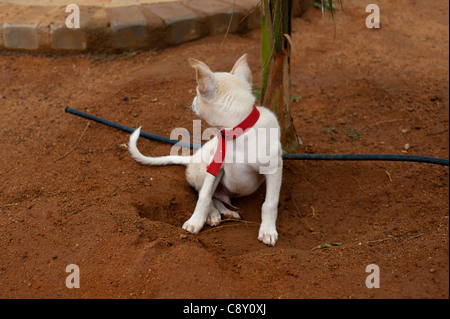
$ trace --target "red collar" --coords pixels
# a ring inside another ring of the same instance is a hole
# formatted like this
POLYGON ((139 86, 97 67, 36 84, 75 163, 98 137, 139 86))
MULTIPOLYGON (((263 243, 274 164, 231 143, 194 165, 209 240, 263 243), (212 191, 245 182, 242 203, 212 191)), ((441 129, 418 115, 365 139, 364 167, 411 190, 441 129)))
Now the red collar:
POLYGON ((218 136, 218 143, 217 148, 212 161, 207 167, 207 172, 217 177, 217 175, 222 165, 223 161, 225 157, 226 149, 226 140, 233 140, 237 138, 243 134, 249 129, 254 126, 258 119, 259 119, 260 113, 254 105, 252 111, 247 118, 246 118, 239 124, 232 129, 225 130, 225 129, 220 130, 218 136))

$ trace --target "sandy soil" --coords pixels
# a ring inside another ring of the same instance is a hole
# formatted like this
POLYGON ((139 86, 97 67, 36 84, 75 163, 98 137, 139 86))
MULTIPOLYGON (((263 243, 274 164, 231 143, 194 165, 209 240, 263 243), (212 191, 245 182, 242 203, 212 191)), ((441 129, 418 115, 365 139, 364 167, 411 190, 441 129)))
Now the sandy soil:
MULTIPOLYGON (((256 240, 261 209, 264 198, 264 186, 253 195, 232 202, 242 209, 242 221, 226 221, 214 228, 206 226, 198 236, 187 233, 180 228, 193 212, 197 196, 185 180, 184 167, 145 167, 133 161, 124 147, 128 134, 64 113, 64 106, 70 106, 132 127, 143 126, 143 130, 165 136, 178 126, 192 130, 194 115, 190 108, 195 89, 194 73, 187 63, 189 56, 205 61, 216 71, 228 71, 238 57, 247 51, 257 90, 260 71, 259 30, 243 35, 229 35, 221 48, 222 36, 211 37, 162 51, 102 56, 47 57, 24 54, 1 54, 0 62, 0 298, 449 298, 449 167, 414 163, 285 161, 278 220, 279 241, 275 247, 267 247, 256 240), (66 267, 69 263, 79 265, 80 289, 66 289, 66 267), (380 270, 380 288, 368 289, 365 284, 368 264, 377 264, 380 270), (343 244, 329 248, 312 249, 326 242, 343 244)), ((449 86, 449 5, 447 1, 412 1, 400 0, 381 3, 381 30, 370 30, 365 27, 366 9, 355 1, 345 1, 345 13, 337 16, 337 37, 333 42, 334 25, 328 15, 323 20, 320 10, 312 8, 301 18, 294 21, 292 68, 292 95, 301 98, 291 103, 294 124, 304 143, 297 151, 305 153, 403 153, 405 144, 410 144, 407 153, 449 158, 448 108, 449 86)), ((171 145, 141 139, 138 144, 143 154, 168 155, 171 145)))

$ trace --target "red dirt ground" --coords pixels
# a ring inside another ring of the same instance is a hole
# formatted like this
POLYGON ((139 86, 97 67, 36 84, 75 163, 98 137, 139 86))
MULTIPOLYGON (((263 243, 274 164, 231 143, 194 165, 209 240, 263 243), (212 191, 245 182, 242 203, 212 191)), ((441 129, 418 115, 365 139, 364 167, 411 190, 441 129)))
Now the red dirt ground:
MULTIPOLYGON (((221 48, 222 35, 203 39, 158 52, 138 52, 129 57, 113 56, 38 57, 26 54, 0 54, 0 298, 449 298, 449 167, 416 163, 285 161, 278 220, 279 241, 274 248, 259 243, 257 237, 264 187, 254 195, 234 201, 234 205, 242 208, 242 222, 228 221, 215 228, 207 226, 197 235, 188 234, 180 228, 193 212, 197 196, 185 180, 185 167, 148 167, 137 164, 123 146, 129 135, 92 122, 64 113, 67 105, 116 122, 168 137, 175 127, 185 127, 192 131, 192 120, 196 118, 190 107, 195 89, 194 73, 187 63, 189 56, 202 60, 218 71, 230 70, 236 59, 247 52, 257 88, 260 74, 259 30, 243 35, 229 35, 221 48), (79 265, 81 277, 79 290, 65 288, 66 268, 69 263, 79 265), (367 289, 365 283, 369 263, 380 267, 380 288, 367 289), (311 250, 324 242, 342 242, 341 246, 311 250)), ((292 114, 297 131, 304 143, 297 152, 316 153, 401 153, 406 143, 410 145, 409 154, 449 158, 448 107, 449 85, 449 3, 445 1, 400 1, 383 2, 380 6, 382 29, 370 30, 365 27, 365 7, 358 1, 344 1, 344 14, 337 14, 336 41, 333 41, 334 25, 328 13, 323 20, 320 10, 313 8, 293 23, 292 95, 303 97, 292 105, 292 114)), ((144 154, 168 155, 171 145, 140 139, 139 146, 144 154)))

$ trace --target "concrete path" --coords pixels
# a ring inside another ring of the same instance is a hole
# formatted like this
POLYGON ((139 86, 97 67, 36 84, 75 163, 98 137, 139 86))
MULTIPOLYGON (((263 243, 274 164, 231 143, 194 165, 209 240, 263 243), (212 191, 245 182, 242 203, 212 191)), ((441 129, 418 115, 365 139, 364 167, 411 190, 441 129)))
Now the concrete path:
MULTIPOLYGON (((84 52, 82 51, 101 52, 123 51, 139 49, 156 49, 179 44, 206 36, 225 33, 229 25, 231 33, 243 32, 260 27, 260 15, 259 0, 184 0, 180 1, 166 0, 84 0, 80 1, 70 0, 0 0, 0 51, 29 51, 63 53, 84 52), (73 23, 77 21, 69 17, 76 11, 70 10, 66 13, 66 7, 73 3, 79 7, 79 28, 67 28, 66 20, 73 23)), ((303 0, 295 0, 295 15, 299 15, 311 1, 303 0)))

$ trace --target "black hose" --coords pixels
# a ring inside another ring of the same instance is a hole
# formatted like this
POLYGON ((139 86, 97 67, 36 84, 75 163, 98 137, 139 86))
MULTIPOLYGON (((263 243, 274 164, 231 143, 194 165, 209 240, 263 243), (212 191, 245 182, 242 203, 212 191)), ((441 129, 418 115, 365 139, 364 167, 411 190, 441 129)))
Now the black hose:
POLYGON ((283 154, 283 159, 294 160, 321 160, 344 161, 401 161, 418 162, 449 166, 449 160, 445 159, 426 156, 393 154, 283 154))
MULTIPOLYGON (((400 161, 417 162, 449 166, 449 160, 445 159, 426 156, 408 155, 384 154, 299 154, 285 153, 283 155, 283 159, 292 160, 320 160, 343 161, 400 161)), ((131 133, 135 131, 135 128, 129 127, 106 120, 68 107, 66 107, 65 112, 79 116, 117 129, 131 133)), ((188 147, 192 149, 199 149, 201 145, 193 143, 188 143, 183 141, 173 140, 165 137, 141 131, 140 136, 146 138, 172 144, 176 144, 182 147, 188 147)))
MULTIPOLYGON (((65 112, 79 116, 111 127, 130 133, 134 132, 136 129, 112 122, 89 114, 69 107, 65 107, 65 112)), ((149 139, 155 140, 166 143, 172 144, 174 145, 178 143, 179 146, 184 147, 195 149, 198 149, 202 146, 198 144, 189 143, 182 141, 177 140, 173 140, 169 138, 141 131, 139 136, 149 139)))

